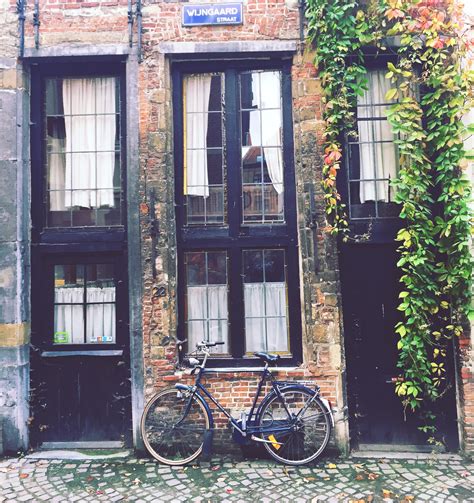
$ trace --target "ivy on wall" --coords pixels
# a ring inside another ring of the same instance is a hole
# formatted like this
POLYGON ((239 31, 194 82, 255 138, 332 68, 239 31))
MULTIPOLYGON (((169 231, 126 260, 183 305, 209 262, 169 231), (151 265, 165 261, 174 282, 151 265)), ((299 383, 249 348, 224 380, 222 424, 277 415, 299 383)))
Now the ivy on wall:
POLYGON ((400 156, 400 168, 396 186, 396 196, 404 226, 397 235, 402 288, 399 309, 403 316, 395 328, 398 335, 399 367, 403 378, 397 383, 395 391, 410 409, 429 408, 429 404, 441 397, 448 385, 446 378, 446 361, 453 338, 462 335, 462 321, 470 306, 472 262, 469 246, 472 216, 469 208, 470 196, 470 183, 465 173, 467 163, 462 141, 466 132, 461 119, 472 104, 473 74, 463 67, 462 63, 469 49, 469 41, 462 23, 461 8, 457 0, 376 0, 359 6, 356 0, 308 0, 307 7, 310 40, 316 45, 316 62, 324 91, 326 132, 324 150, 323 185, 325 191, 327 216, 332 234, 349 235, 349 229, 345 209, 335 184, 343 155, 340 139, 352 127, 357 96, 364 87, 364 46, 373 46, 385 52, 384 41, 391 37, 396 43, 396 64, 388 63, 386 76, 393 84, 385 99, 396 99, 387 116, 396 137, 400 156))

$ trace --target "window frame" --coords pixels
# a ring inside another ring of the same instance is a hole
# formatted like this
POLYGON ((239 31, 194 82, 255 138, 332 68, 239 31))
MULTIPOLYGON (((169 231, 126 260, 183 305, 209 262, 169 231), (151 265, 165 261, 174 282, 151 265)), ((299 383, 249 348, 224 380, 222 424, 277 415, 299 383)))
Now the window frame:
POLYGON ((245 357, 245 327, 242 272, 243 268, 242 251, 248 249, 281 249, 285 250, 288 306, 288 322, 291 357, 284 357, 280 360, 282 365, 293 366, 302 362, 301 329, 301 312, 299 282, 299 253, 297 231, 297 207, 293 136, 292 107, 291 59, 273 58, 258 59, 254 58, 195 62, 189 61, 172 62, 172 88, 174 124, 175 198, 177 242, 177 267, 178 281, 177 300, 178 322, 177 330, 179 339, 185 339, 185 274, 184 254, 190 251, 226 251, 228 256, 229 320, 229 343, 232 357, 212 357, 212 365, 217 367, 262 366, 258 357, 245 357), (236 166, 240 169, 227 170, 227 220, 225 224, 187 226, 185 220, 183 185, 184 128, 183 123, 183 76, 187 74, 223 72, 225 81, 225 98, 226 124, 224 141, 227 166, 236 166), (239 71, 272 70, 281 72, 282 100, 282 143, 284 168, 284 222, 260 223, 242 223, 241 174, 241 138, 238 79, 239 71))
POLYGON ((85 60, 81 59, 73 64, 68 59, 55 62, 45 62, 41 64, 31 64, 31 123, 32 198, 31 205, 32 227, 32 242, 53 243, 61 242, 68 243, 107 242, 105 241, 118 242, 124 241, 126 234, 127 213, 126 158, 126 94, 125 63, 123 59, 110 60, 90 59, 85 60), (45 144, 45 116, 44 109, 45 103, 46 79, 57 78, 103 77, 109 76, 118 78, 120 83, 120 147, 121 207, 121 224, 112 226, 93 226, 47 227, 48 202, 46 169, 47 171, 47 150, 45 144))
POLYGON ((75 352, 85 354, 92 352, 112 350, 121 350, 124 354, 128 354, 127 334, 128 324, 127 295, 127 277, 124 265, 124 256, 120 253, 100 253, 92 254, 72 253, 65 255, 58 253, 49 253, 33 258, 41 264, 41 271, 36 264, 36 282, 41 281, 42 289, 41 296, 37 288, 36 296, 37 300, 36 306, 37 320, 36 325, 41 332, 37 340, 40 351, 53 352, 60 357, 60 353, 75 352), (90 265, 93 264, 111 264, 114 270, 115 292, 115 310, 116 324, 115 343, 92 343, 70 344, 64 343, 54 344, 53 340, 54 330, 55 302, 54 269, 56 265, 90 265))
MULTIPOLYGON (((367 241, 373 243, 379 243, 392 242, 398 231, 402 226, 402 221, 399 216, 382 217, 370 216, 362 218, 349 218, 350 212, 350 202, 349 189, 350 181, 350 146, 348 142, 348 130, 341 133, 340 140, 343 146, 343 167, 340 171, 337 182, 337 186, 343 200, 347 207, 350 231, 355 235, 367 235, 367 241)), ((376 54, 367 50, 365 64, 366 71, 386 70, 387 62, 396 62, 396 54, 392 53, 388 54, 376 54)), ((355 120, 354 129, 357 130, 357 110, 355 110, 355 120)))

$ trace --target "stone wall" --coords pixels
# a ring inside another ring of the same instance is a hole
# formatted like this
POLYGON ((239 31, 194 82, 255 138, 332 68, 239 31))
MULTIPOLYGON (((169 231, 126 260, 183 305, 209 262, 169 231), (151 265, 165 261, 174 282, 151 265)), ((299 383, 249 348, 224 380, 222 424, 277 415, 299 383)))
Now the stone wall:
POLYGON ((28 412, 29 355, 29 242, 28 238, 29 188, 28 120, 29 116, 28 99, 28 76, 17 60, 17 42, 16 38, 17 18, 12 12, 5 9, 0 6, 0 117, 0 306, 0 433, 3 437, 0 442, 4 450, 10 451, 28 447, 28 430, 27 426, 28 412))

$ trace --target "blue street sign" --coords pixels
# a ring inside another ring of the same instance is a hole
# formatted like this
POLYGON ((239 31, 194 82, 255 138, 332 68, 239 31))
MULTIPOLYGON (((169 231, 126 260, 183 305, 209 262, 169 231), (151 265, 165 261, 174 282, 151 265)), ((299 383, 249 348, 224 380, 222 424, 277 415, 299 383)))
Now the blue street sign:
POLYGON ((237 25, 243 23, 242 7, 242 3, 218 3, 216 4, 204 4, 200 5, 194 4, 190 4, 182 6, 182 22, 183 26, 216 25, 237 25))

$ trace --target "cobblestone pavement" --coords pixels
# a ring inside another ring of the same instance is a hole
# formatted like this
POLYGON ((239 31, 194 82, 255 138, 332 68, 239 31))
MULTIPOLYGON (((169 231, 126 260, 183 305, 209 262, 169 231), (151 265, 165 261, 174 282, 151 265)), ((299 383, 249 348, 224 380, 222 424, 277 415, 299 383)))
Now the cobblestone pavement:
POLYGON ((229 458, 181 468, 172 468, 160 465, 149 459, 69 460, 13 459, 0 459, 0 502, 72 502, 131 501, 139 503, 150 502, 290 502, 294 503, 313 502, 436 502, 474 502, 474 462, 446 459, 434 455, 427 460, 325 459, 309 467, 292 468, 262 460, 241 461, 236 462, 229 458))

